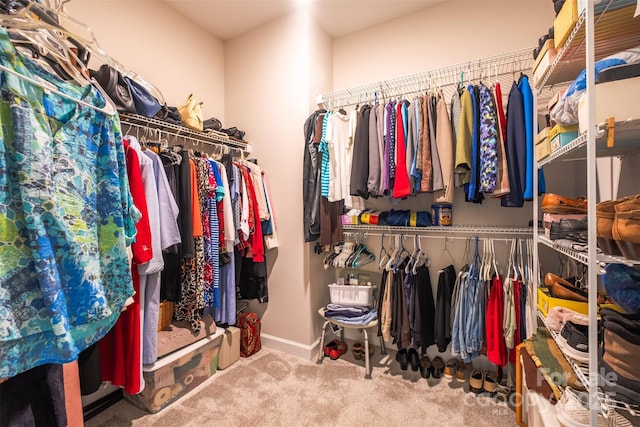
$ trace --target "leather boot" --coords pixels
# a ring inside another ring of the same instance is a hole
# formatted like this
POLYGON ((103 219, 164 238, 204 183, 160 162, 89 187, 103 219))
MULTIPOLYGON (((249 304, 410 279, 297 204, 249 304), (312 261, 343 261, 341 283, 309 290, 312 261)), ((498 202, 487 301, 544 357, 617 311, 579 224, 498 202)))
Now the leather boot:
POLYGON ((621 199, 601 202, 596 205, 596 216, 597 238, 598 247, 607 255, 622 256, 622 252, 620 250, 613 237, 612 229, 616 211, 615 209, 616 205, 632 200, 637 199, 640 195, 636 195, 632 196, 628 196, 621 199))
POLYGON ((613 238, 612 229, 615 216, 615 205, 619 202, 616 200, 611 200, 596 204, 596 214, 597 242, 598 246, 606 255, 619 256, 623 256, 613 238))
POLYGON ((612 228, 612 235, 623 255, 629 259, 640 259, 640 197, 635 197, 631 199, 615 205, 615 216, 612 228))

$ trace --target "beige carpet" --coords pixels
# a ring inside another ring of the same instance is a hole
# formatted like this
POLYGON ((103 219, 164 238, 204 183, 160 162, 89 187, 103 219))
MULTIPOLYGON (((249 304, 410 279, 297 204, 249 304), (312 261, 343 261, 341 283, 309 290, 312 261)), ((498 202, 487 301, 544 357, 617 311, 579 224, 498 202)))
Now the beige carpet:
POLYGON ((504 404, 465 391, 468 387, 454 381, 421 378, 419 372, 401 371, 391 351, 385 357, 377 352, 372 358, 373 372, 371 381, 364 378, 364 361, 355 361, 349 353, 335 361, 325 358, 322 364, 264 348, 248 359, 241 359, 229 368, 221 370, 188 394, 157 414, 150 414, 125 401, 121 401, 87 422, 87 427, 141 426, 342 426, 349 427, 384 426, 516 426, 514 412, 504 404))

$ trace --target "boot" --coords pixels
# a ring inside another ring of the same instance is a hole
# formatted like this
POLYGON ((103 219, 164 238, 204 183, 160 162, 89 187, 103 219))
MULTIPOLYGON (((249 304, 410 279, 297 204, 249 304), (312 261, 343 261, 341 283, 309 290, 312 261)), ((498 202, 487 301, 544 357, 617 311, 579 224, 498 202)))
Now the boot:
POLYGON ((635 195, 616 200, 605 201, 597 204, 596 207, 596 215, 597 239, 598 247, 607 255, 622 256, 622 252, 620 250, 613 237, 612 229, 616 211, 615 208, 618 204, 624 203, 638 198, 640 195, 635 195))
POLYGON ((624 256, 629 259, 640 259, 640 197, 637 196, 622 202, 615 205, 615 215, 612 228, 612 235, 617 245, 624 256))

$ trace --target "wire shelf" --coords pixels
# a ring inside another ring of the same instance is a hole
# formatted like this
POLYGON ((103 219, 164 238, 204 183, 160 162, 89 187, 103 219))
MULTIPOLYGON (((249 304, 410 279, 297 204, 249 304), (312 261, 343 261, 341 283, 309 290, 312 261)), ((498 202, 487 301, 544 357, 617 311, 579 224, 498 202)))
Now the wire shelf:
POLYGON ((243 141, 239 141, 229 138, 226 134, 218 132, 201 132, 192 130, 188 128, 152 118, 148 118, 144 116, 129 114, 120 114, 120 120, 122 125, 127 126, 133 126, 160 130, 176 137, 185 138, 207 144, 214 145, 223 145, 247 151, 248 143, 243 141))
MULTIPOLYGON (((635 10, 635 2, 624 0, 617 0, 613 1, 604 1, 597 5, 595 10, 596 16, 596 22, 594 31, 595 43, 595 61, 638 45, 640 34, 640 19, 633 17, 635 10)), ((548 71, 535 84, 536 89, 540 89, 546 86, 573 80, 585 67, 586 45, 585 41, 586 13, 581 13, 571 33, 557 54, 548 71)))
POLYGON ((581 252, 577 251, 557 245, 554 241, 543 235, 538 235, 538 241, 543 244, 557 251, 562 253, 579 262, 585 265, 589 264, 588 256, 586 252, 581 252))
POLYGON ((460 83, 461 72, 473 75, 474 79, 491 78, 509 75, 511 81, 517 73, 529 72, 533 64, 532 47, 517 50, 485 58, 465 62, 420 73, 368 84, 352 88, 317 95, 317 103, 325 105, 328 109, 358 104, 370 99, 377 93, 380 97, 393 98, 430 89, 434 87, 455 86, 460 83))
MULTIPOLYGON (((597 127, 596 132, 596 148, 598 157, 608 157, 617 156, 634 153, 640 150, 640 120, 626 120, 617 122, 611 127, 604 123, 600 123, 597 127), (614 133, 613 146, 609 147, 607 144, 608 134, 611 129, 614 133)), ((568 144, 553 152, 547 157, 538 162, 539 168, 556 160, 582 160, 586 159, 586 151, 587 135, 585 133, 580 135, 568 144)))
POLYGON ((387 234, 479 234, 522 235, 530 236, 533 232, 533 227, 511 226, 468 225, 442 226, 418 227, 388 226, 379 225, 344 225, 342 229, 346 232, 357 232, 361 233, 374 232, 379 232, 387 234))
MULTIPOLYGON (((565 358, 570 365, 579 380, 587 391, 590 394, 591 384, 589 380, 589 369, 587 363, 579 362, 570 357, 563 352, 561 347, 558 343, 558 333, 550 329, 546 325, 546 319, 540 310, 537 310, 538 317, 549 332, 552 337, 565 358)), ((640 415, 640 405, 634 405, 617 400, 599 390, 596 393, 600 407, 600 411, 605 418, 610 418, 613 414, 609 411, 620 410, 628 411, 635 416, 640 415)))

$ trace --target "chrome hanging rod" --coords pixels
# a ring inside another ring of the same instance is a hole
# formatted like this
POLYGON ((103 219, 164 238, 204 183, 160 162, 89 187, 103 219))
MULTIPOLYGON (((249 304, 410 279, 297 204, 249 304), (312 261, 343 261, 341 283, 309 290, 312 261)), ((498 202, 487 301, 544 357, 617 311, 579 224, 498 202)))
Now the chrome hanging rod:
POLYGON ((477 60, 465 62, 420 73, 323 94, 317 96, 317 103, 328 109, 334 109, 342 107, 372 101, 377 95, 377 99, 388 99, 442 87, 453 86, 473 80, 478 81, 484 79, 491 81, 501 76, 518 74, 522 72, 529 72, 533 64, 532 52, 534 48, 524 48, 518 50, 477 60))

